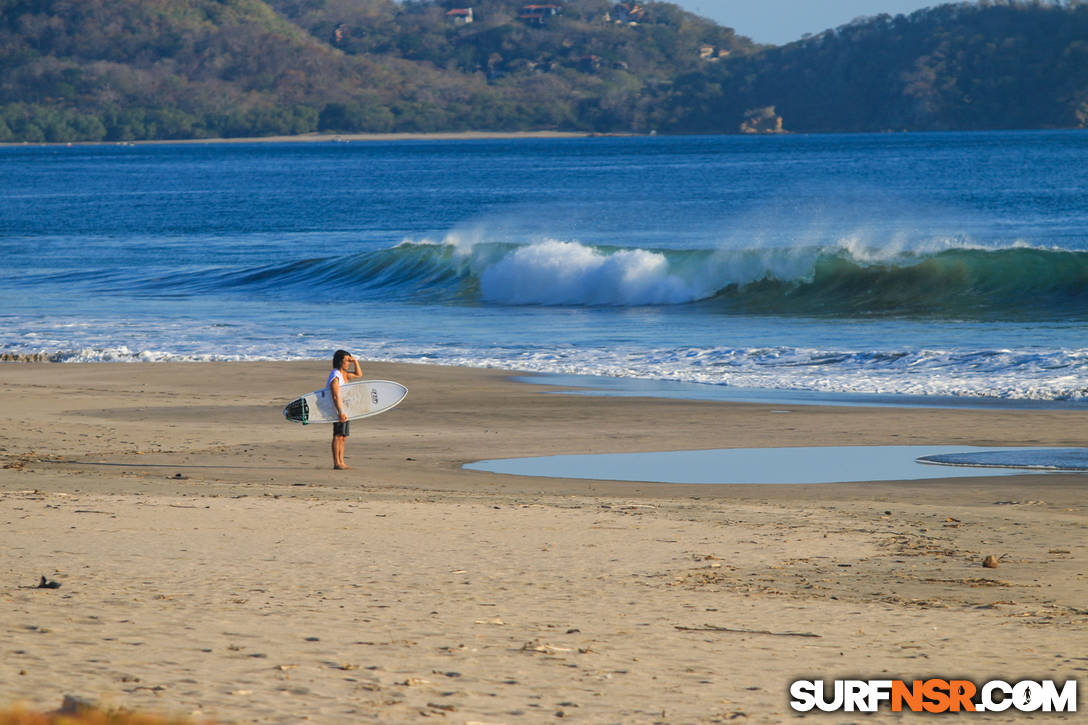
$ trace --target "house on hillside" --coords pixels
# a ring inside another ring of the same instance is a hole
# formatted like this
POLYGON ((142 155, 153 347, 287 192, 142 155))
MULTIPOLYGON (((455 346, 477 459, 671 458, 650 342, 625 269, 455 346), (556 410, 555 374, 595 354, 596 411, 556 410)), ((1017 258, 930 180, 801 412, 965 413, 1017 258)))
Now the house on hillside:
POLYGON ((446 19, 448 23, 455 25, 461 25, 470 24, 474 22, 473 8, 458 8, 450 9, 446 14, 446 19))
POLYGON ((528 24, 534 24, 543 25, 547 18, 560 14, 562 7, 556 4, 530 4, 522 6, 519 19, 528 24))

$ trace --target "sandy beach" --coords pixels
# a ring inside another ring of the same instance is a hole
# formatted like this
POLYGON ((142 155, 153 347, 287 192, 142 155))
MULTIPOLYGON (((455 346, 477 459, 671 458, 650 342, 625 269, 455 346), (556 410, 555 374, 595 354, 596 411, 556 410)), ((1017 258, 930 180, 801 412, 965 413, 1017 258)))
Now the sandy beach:
MULTIPOLYGON (((465 462, 501 457, 717 448, 870 445, 1084 446, 1084 414, 1076 411, 792 406, 562 395, 547 387, 514 382, 506 371, 368 363, 366 377, 397 380, 409 387, 409 399, 390 413, 354 424, 346 452, 352 471, 331 471, 328 427, 286 424, 282 405, 324 383, 327 362, 105 364, 0 363, 0 540, 4 625, 0 630, 0 704, 55 709, 66 694, 155 713, 259 723, 440 722, 771 723, 793 720, 787 687, 795 679, 1077 679, 1088 688, 1088 527, 1085 474, 1054 474, 815 485, 676 485, 515 477, 463 470, 465 462), (981 566, 987 555, 1001 558, 997 569, 981 566), (61 587, 37 588, 42 575, 61 587)), ((974 723, 1075 719, 1077 715, 1007 713, 964 716, 974 723)), ((913 716, 886 712, 819 716, 826 722, 899 722, 913 716)))

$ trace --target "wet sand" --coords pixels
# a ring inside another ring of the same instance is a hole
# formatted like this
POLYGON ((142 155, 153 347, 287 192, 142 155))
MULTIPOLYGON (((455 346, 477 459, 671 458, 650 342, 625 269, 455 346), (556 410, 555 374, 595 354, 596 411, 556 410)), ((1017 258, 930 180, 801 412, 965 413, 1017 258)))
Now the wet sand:
MULTIPOLYGON (((466 462, 497 457, 740 447, 859 445, 1083 446, 1084 413, 1066 410, 955 410, 795 406, 555 395, 548 387, 513 383, 503 371, 368 363, 366 377, 394 379, 409 386, 409 399, 390 413, 353 424, 345 473, 331 470, 327 427, 289 425, 280 412, 286 401, 323 383, 327 363, 0 364, 0 564, 5 620, 0 636, 0 708, 17 701, 42 709, 55 708, 67 693, 139 710, 252 722, 408 722, 434 716, 445 722, 518 723, 571 719, 582 722, 779 722, 790 718, 787 687, 793 679, 960 677, 970 679, 1083 679, 1088 668, 1088 522, 1083 473, 815 485, 676 485, 513 477, 461 469, 466 462), (981 567, 987 554, 1001 558, 997 569, 981 567), (37 589, 42 574, 61 588, 37 589)), ((977 722, 1022 722, 1029 714, 974 715, 977 722)), ((866 721, 900 721, 900 715, 884 711, 866 721)))

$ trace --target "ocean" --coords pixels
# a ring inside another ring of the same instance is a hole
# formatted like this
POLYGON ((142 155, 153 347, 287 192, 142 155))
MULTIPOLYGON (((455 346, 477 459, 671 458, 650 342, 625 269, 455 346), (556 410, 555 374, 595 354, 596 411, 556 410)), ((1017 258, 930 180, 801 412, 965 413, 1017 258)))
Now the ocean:
POLYGON ((1084 132, 955 133, 292 143, 30 146, 0 147, 0 354, 11 357, 42 355, 59 361, 273 360, 326 359, 343 347, 366 359, 483 367, 738 391, 1088 404, 1088 133, 1084 132))

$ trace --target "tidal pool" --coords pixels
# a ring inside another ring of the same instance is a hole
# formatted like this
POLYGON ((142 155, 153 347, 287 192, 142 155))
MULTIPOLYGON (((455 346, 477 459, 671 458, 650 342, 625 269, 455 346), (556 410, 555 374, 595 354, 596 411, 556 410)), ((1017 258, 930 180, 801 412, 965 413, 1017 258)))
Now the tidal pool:
MULTIPOLYGON (((808 484, 846 482, 906 480, 1024 474, 1024 469, 996 467, 983 470, 958 466, 937 466, 919 462, 919 457, 955 454, 977 454, 993 450, 967 446, 838 446, 829 447, 752 448, 583 455, 567 455, 479 461, 465 465, 466 469, 513 475, 619 481, 691 484, 808 484)), ((1019 452, 1040 452, 1038 448, 1005 448, 1000 451, 1007 456, 1019 452)))

